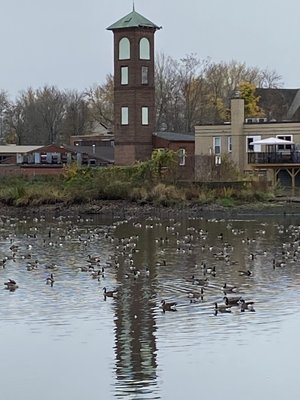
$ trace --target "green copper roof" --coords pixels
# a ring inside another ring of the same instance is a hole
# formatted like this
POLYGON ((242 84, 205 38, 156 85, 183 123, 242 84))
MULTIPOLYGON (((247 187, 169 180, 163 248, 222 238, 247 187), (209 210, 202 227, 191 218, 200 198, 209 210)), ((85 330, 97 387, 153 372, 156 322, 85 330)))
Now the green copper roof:
POLYGON ((160 27, 156 25, 138 13, 134 10, 133 11, 118 21, 107 28, 107 30, 124 29, 128 28, 143 27, 149 28, 160 29, 160 27))

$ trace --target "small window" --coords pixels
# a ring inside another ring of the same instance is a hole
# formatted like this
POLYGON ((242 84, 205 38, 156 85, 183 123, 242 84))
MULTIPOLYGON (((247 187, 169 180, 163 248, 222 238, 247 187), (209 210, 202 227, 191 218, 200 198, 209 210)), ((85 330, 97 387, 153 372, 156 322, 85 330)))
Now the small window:
POLYGON ((261 145, 256 145, 252 143, 259 140, 261 140, 261 136, 247 136, 246 139, 246 152, 261 152, 261 145))
POLYGON ((149 69, 147 66, 142 66, 141 75, 141 82, 144 86, 145 85, 149 83, 148 81, 148 77, 149 69))
POLYGON ((142 107, 142 125, 147 125, 149 124, 148 115, 148 107, 142 107))
POLYGON ((130 42, 128 38, 124 37, 119 41, 119 60, 131 59, 130 58, 130 42))
POLYGON ((219 137, 214 137, 213 140, 213 148, 214 154, 221 154, 221 138, 219 137))
POLYGON ((228 153, 231 153, 232 151, 232 138, 230 135, 228 138, 228 153))
MULTIPOLYGON (((277 135, 276 137, 279 139, 290 141, 292 142, 293 140, 293 136, 291 135, 277 135)), ((282 145, 278 145, 278 150, 291 150, 292 146, 291 144, 280 144, 282 145)))
POLYGON ((121 125, 128 125, 128 107, 122 107, 121 110, 121 125))
POLYGON ((149 60, 150 60, 150 43, 148 39, 144 37, 144 38, 141 39, 139 45, 139 51, 140 59, 149 60))
POLYGON ((186 162, 186 150, 182 148, 178 150, 179 161, 179 165, 181 166, 185 166, 186 162))
POLYGON ((123 66, 122 68, 121 66, 121 85, 128 85, 128 68, 127 66, 123 66))

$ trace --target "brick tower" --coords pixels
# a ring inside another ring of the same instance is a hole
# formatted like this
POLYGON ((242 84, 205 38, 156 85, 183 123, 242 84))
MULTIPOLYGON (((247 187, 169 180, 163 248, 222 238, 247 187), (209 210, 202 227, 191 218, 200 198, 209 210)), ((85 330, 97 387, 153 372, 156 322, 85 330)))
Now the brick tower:
POLYGON ((114 125, 115 147, 115 165, 130 165, 139 160, 146 160, 150 158, 152 150, 152 135, 155 129, 155 96, 154 73, 154 34, 159 27, 136 12, 133 7, 132 12, 107 28, 109 30, 113 31, 114 37, 114 125))

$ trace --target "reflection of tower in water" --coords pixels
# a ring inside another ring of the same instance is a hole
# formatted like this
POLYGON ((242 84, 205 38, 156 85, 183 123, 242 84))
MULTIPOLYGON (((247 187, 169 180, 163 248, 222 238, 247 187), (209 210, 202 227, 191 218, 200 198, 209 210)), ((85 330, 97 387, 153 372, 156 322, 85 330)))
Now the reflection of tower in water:
POLYGON ((154 317, 154 310, 151 306, 152 292, 149 282, 143 281, 143 277, 139 277, 140 281, 128 280, 122 287, 118 294, 118 299, 116 300, 115 339, 116 367, 116 376, 117 380, 116 389, 117 393, 122 397, 127 394, 142 394, 148 392, 152 393, 156 382, 156 350, 155 335, 156 327, 154 317))

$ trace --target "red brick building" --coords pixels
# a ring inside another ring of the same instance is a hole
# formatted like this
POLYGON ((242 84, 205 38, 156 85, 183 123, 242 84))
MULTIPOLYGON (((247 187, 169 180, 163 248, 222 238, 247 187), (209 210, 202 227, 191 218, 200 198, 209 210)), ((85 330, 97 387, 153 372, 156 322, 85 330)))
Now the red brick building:
POLYGON ((154 74, 154 34, 159 27, 138 13, 133 8, 132 12, 107 28, 113 32, 114 36, 114 126, 115 148, 115 165, 129 165, 138 160, 146 160, 151 157, 152 149, 152 135, 155 129, 155 97, 154 74))
POLYGON ((195 138, 195 134, 186 134, 171 132, 155 132, 152 137, 153 143, 153 148, 169 149, 178 153, 178 178, 192 180, 194 179, 194 168, 195 138))

